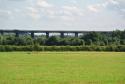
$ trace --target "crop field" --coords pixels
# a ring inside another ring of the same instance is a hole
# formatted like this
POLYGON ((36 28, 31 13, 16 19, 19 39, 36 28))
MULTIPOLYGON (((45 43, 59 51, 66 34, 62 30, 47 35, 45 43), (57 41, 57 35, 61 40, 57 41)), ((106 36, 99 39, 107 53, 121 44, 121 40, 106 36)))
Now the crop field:
POLYGON ((0 84, 125 84, 125 53, 123 52, 1 52, 0 55, 0 84))

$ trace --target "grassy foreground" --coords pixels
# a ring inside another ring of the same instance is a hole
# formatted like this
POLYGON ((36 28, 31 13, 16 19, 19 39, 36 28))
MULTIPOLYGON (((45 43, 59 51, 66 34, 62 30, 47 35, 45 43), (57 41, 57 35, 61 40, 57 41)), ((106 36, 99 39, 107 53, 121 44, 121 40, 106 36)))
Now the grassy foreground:
POLYGON ((125 84, 125 53, 115 52, 57 52, 59 53, 55 52, 1 52, 0 55, 0 84, 125 84))

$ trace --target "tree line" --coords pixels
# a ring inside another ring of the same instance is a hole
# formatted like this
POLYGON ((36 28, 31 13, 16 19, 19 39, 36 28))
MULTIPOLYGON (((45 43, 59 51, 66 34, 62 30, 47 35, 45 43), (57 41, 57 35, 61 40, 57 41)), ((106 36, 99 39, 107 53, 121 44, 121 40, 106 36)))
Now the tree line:
POLYGON ((34 38, 33 38, 29 35, 20 35, 19 37, 15 37, 15 35, 11 34, 0 35, 0 45, 5 47, 6 46, 37 46, 35 45, 40 46, 77 46, 75 47, 80 46, 102 46, 100 47, 109 46, 125 46, 125 31, 115 30, 117 31, 114 31, 110 33, 106 33, 92 32, 89 33, 78 37, 68 36, 64 36, 66 37, 62 38, 59 36, 52 36, 48 38, 44 37, 46 36, 41 35, 37 36, 34 38))
POLYGON ((0 45, 14 45, 21 46, 32 45, 37 44, 43 46, 67 46, 65 45, 74 46, 89 45, 97 45, 101 46, 110 45, 125 45, 125 31, 121 31, 117 30, 115 31, 114 31, 111 33, 106 33, 92 32, 82 36, 78 37, 67 36, 63 38, 62 38, 59 36, 52 36, 48 38, 45 38, 47 37, 40 35, 42 36, 38 36, 35 38, 31 38, 31 36, 29 35, 22 35, 18 37, 16 37, 12 34, 0 35, 0 45))

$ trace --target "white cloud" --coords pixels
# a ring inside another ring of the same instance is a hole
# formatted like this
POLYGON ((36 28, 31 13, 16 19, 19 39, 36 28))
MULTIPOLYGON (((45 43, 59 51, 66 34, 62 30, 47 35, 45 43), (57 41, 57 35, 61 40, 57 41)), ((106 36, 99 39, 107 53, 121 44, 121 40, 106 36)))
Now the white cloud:
POLYGON ((67 5, 58 7, 56 5, 52 4, 49 3, 44 0, 38 0, 36 6, 34 7, 30 7, 26 8, 30 11, 29 15, 35 18, 40 18, 40 16, 38 15, 42 14, 43 16, 48 18, 49 19, 55 19, 53 18, 58 19, 56 18, 60 19, 65 20, 71 20, 69 19, 73 20, 73 18, 75 18, 80 17, 84 15, 83 11, 84 10, 76 6, 65 6, 67 5), (38 4, 39 1, 39 6, 38 4))
POLYGON ((109 4, 109 2, 105 2, 99 5, 103 7, 106 8, 109 4))
POLYGON ((89 5, 88 8, 90 11, 95 12, 99 12, 99 8, 100 10, 99 6, 95 5, 89 5))
POLYGON ((125 13, 125 9, 121 9, 121 11, 125 13))
POLYGON ((30 13, 29 16, 31 16, 34 20, 35 18, 35 20, 40 18, 40 15, 39 15, 35 13, 30 13))
MULTIPOLYGON (((70 16, 62 15, 64 16, 60 16, 62 20, 69 21, 75 21, 75 18, 74 18, 70 16)), ((69 23, 68 22, 68 24, 69 24, 69 23)))
POLYGON ((40 15, 38 9, 33 7, 29 7, 25 8, 27 9, 27 14, 33 18, 34 19, 39 19, 40 17, 40 15))
POLYGON ((90 11, 94 12, 98 12, 102 10, 103 9, 107 8, 108 6, 112 6, 113 5, 114 6, 119 5, 119 2, 114 0, 108 0, 102 3, 99 3, 90 5, 87 7, 90 11))
POLYGON ((17 8, 13 9, 14 11, 14 12, 18 13, 22 11, 21 10, 17 8))
POLYGON ((105 31, 106 26, 108 28, 112 27, 111 28, 117 27, 124 24, 125 20, 125 0, 95 0, 94 5, 89 3, 93 3, 93 0, 68 0, 70 1, 64 0, 59 1, 61 0, 56 1, 52 0, 24 0, 20 2, 22 3, 14 3, 7 0, 0 0, 3 3, 0 3, 0 12, 0 21, 2 22, 0 26, 4 24, 2 23, 5 22, 5 27, 7 24, 9 28, 11 26, 13 29, 15 24, 15 28, 17 28, 17 25, 20 26, 24 25, 23 28, 27 26, 33 28, 45 28, 52 29, 58 29, 62 28, 69 29, 67 28, 74 29, 78 30, 76 29, 85 30, 83 29, 89 30, 93 29, 95 27, 96 29, 100 29, 100 31, 102 26, 105 31), (13 16, 14 18, 13 20, 8 18, 10 18, 10 16, 13 16), (96 3, 95 2, 100 2, 101 1, 101 3, 96 3), (48 2, 51 1, 52 3, 48 2), (122 19, 121 17, 122 14, 122 19), (124 19, 123 17, 124 15, 124 19))
POLYGON ((72 0, 73 5, 74 4, 77 4, 77 0, 72 0))
POLYGON ((8 10, 6 10, 0 9, 0 20, 3 19, 12 19, 13 18, 13 14, 12 11, 8 10))
POLYGON ((119 2, 115 0, 108 0, 108 2, 112 4, 117 5, 119 4, 119 2))
POLYGON ((37 5, 41 7, 52 7, 53 5, 49 3, 45 0, 37 0, 37 5))
POLYGON ((7 10, 0 10, 0 14, 4 14, 11 15, 13 13, 11 11, 7 10))
POLYGON ((61 8, 68 10, 72 10, 70 11, 74 10, 77 10, 77 7, 73 6, 72 7, 70 6, 64 6, 61 8))
POLYGON ((34 13, 37 13, 38 11, 36 8, 32 7, 27 7, 28 10, 34 13))
POLYGON ((70 16, 74 15, 79 16, 83 16, 84 15, 83 10, 84 9, 79 8, 76 6, 64 6, 63 5, 62 10, 65 15, 70 15, 70 16))
MULTIPOLYGON (((74 20, 72 19, 80 17, 84 15, 84 13, 83 9, 77 6, 73 5, 64 5, 58 6, 54 4, 50 3, 46 0, 38 0, 34 1, 34 4, 33 1, 34 0, 27 0, 30 1, 29 4, 33 3, 32 5, 27 5, 29 6, 25 7, 25 11, 21 12, 24 13, 26 14, 24 15, 27 15, 33 18, 34 19, 41 19, 39 18, 43 19, 42 18, 46 19, 44 18, 48 19, 52 19, 55 20, 53 19, 64 20, 71 20, 69 19, 74 20)), ((77 3, 77 1, 75 0, 70 1, 73 3, 77 3)))

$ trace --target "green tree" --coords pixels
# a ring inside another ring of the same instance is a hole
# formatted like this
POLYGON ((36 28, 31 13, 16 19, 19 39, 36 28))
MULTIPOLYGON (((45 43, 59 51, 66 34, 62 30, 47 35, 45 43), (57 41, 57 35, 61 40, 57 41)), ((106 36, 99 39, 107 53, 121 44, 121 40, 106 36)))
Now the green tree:
POLYGON ((60 39, 61 41, 60 37, 56 36, 52 36, 48 38, 46 42, 46 45, 60 45, 60 39))
POLYGON ((46 38, 42 36, 37 37, 39 38, 34 39, 34 44, 45 45, 46 41, 46 38))

